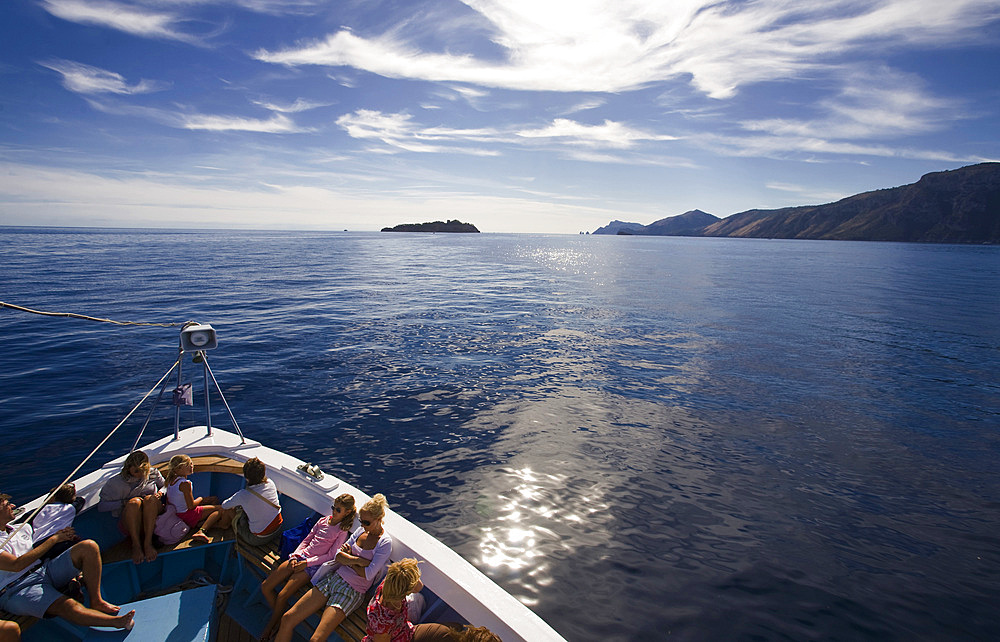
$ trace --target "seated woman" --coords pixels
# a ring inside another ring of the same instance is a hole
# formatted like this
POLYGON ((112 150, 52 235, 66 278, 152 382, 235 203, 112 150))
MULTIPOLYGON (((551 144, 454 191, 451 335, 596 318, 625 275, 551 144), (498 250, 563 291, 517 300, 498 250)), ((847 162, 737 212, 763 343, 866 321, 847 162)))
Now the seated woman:
POLYGON ((150 467, 148 456, 141 451, 134 451, 128 455, 119 474, 109 480, 100 491, 98 511, 110 511, 112 515, 119 518, 118 526, 123 535, 130 539, 132 548, 132 559, 135 564, 156 559, 157 553, 152 540, 156 519, 162 508, 161 491, 165 484, 162 474, 156 469, 150 467))
POLYGON ((273 637, 281 617, 285 611, 289 598, 302 587, 307 585, 323 563, 333 560, 347 539, 357 514, 354 497, 346 493, 337 497, 332 506, 332 513, 328 518, 320 519, 287 560, 274 569, 261 585, 261 591, 272 610, 272 615, 260 639, 265 642, 273 637), (276 588, 287 580, 285 586, 275 595, 276 588))
POLYGON ((275 483, 267 478, 265 465, 259 458, 253 458, 244 463, 243 472, 247 487, 238 491, 222 503, 221 510, 211 513, 205 521, 202 527, 192 534, 192 539, 208 542, 209 538, 203 533, 216 525, 224 529, 232 524, 239 538, 251 545, 266 544, 281 534, 281 524, 283 520, 275 483))
POLYGON ((311 638, 312 642, 323 642, 365 598, 365 593, 384 569, 388 561, 392 546, 392 540, 384 530, 382 522, 388 507, 385 497, 381 494, 377 494, 359 510, 361 526, 342 547, 332 562, 326 562, 313 577, 313 587, 281 617, 279 629, 276 638, 277 642, 290 642, 296 626, 319 609, 323 609, 320 622, 311 638))
POLYGON ((410 594, 418 593, 423 589, 417 559, 406 558, 389 565, 386 576, 367 608, 367 618, 366 635, 362 642, 501 642, 497 636, 484 627, 477 627, 428 623, 414 625, 410 621, 407 599, 410 594))
POLYGON ((220 509, 216 497, 193 497, 193 483, 186 478, 194 472, 194 464, 189 456, 183 454, 173 455, 169 462, 165 495, 168 503, 174 506, 178 517, 193 530, 210 515, 220 509))

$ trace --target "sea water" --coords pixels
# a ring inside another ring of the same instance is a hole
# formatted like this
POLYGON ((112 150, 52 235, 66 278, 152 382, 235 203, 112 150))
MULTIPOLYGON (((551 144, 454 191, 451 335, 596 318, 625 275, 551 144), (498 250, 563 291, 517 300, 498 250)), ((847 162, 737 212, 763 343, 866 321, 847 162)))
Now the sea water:
MULTIPOLYGON (((1000 635, 1000 247, 910 244, 636 237, 285 232, 161 231, 0 228, 1 301, 42 310, 140 322, 203 322, 216 327, 220 343, 208 359, 244 432, 388 498, 393 508, 459 552, 571 640, 894 640, 997 639, 1000 635)), ((4 354, 0 377, 1 490, 25 502, 63 478, 156 382, 177 357, 178 329, 47 317, 0 309, 4 354)), ((145 405, 85 471, 128 450, 147 412, 145 405)), ((182 422, 201 422, 201 369, 187 362, 184 375, 200 390, 182 422)), ((154 413, 151 438, 167 435, 174 425, 167 406, 154 413)), ((213 424, 233 430, 224 406, 213 400, 213 424)))

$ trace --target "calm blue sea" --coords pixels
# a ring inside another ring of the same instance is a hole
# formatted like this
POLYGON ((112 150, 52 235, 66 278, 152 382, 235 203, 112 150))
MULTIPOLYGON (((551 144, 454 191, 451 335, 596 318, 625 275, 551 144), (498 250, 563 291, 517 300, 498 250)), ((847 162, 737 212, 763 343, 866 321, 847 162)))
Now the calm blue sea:
MULTIPOLYGON (((871 243, 637 237, 117 230, 0 228, 0 300, 28 307, 133 321, 204 322, 216 326, 221 342, 209 360, 245 433, 389 497, 391 506, 460 552, 572 640, 937 640, 1000 639, 1000 247, 871 243)), ((128 327, 0 310, 3 356, 0 372, 0 488, 22 501, 38 495, 69 472, 174 362, 177 329, 128 327)), ((145 412, 111 442, 101 461, 127 451, 145 412)), ((159 437, 172 430, 172 412, 165 408, 153 420, 159 437)), ((221 403, 214 401, 215 425, 231 427, 221 403)))

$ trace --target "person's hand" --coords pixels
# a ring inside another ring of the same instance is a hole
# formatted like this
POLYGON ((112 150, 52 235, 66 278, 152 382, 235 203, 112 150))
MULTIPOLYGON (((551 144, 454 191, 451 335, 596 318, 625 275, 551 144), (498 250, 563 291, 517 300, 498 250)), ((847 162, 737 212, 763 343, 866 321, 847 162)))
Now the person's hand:
POLYGON ((348 554, 351 553, 351 547, 349 543, 345 542, 342 546, 340 550, 340 552, 348 554))
POLYGON ((54 534, 53 539, 57 542, 72 541, 78 539, 73 527, 68 527, 58 531, 54 534))
POLYGON ((301 572, 305 570, 307 566, 306 560, 293 559, 291 566, 293 572, 301 572))

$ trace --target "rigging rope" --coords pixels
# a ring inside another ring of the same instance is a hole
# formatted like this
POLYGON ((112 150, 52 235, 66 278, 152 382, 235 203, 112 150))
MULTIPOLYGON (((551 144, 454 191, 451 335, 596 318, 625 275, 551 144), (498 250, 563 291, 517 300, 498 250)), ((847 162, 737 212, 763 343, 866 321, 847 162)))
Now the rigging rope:
POLYGON ((118 321, 110 319, 93 317, 85 315, 73 313, 40 311, 0 301, 0 309, 5 308, 9 308, 20 311, 46 316, 75 318, 114 324, 125 326, 142 326, 173 327, 180 326, 180 323, 165 323, 143 322, 118 321))
POLYGON ((76 474, 135 412, 141 405, 167 378, 181 362, 181 356, 171 367, 128 413, 80 463, 63 481, 50 491, 43 502, 11 533, 0 544, 1 551, 19 531, 30 522, 41 509, 47 504, 62 485, 68 483, 76 474))

